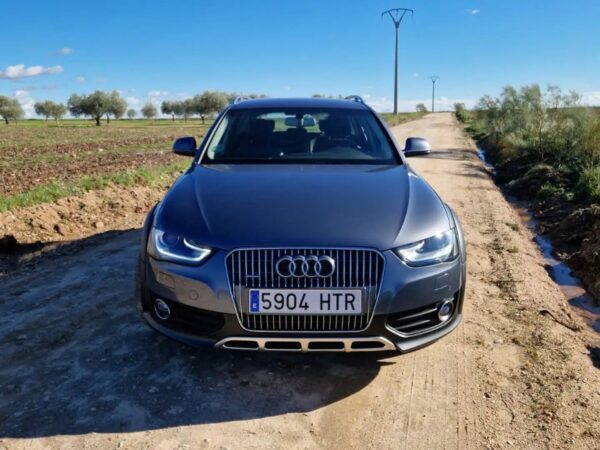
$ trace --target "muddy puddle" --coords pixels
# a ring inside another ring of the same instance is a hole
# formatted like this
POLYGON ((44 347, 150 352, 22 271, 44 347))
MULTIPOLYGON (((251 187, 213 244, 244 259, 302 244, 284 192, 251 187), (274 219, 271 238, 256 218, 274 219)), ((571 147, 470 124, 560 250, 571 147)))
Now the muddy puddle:
MULTIPOLYGON (((554 248, 548 237, 537 232, 537 222, 533 216, 532 212, 528 209, 525 202, 520 201, 515 198, 510 196, 505 196, 509 202, 518 213, 522 221, 534 234, 534 239, 538 246, 545 260, 548 271, 551 277, 558 285, 575 311, 584 318, 587 323, 596 331, 600 333, 600 306, 593 297, 586 290, 579 279, 573 275, 570 267, 565 263, 556 259, 553 255, 554 253, 554 248)), ((483 162, 487 171, 493 176, 495 175, 495 169, 486 158, 486 154, 484 150, 478 148, 477 153, 479 157, 483 162)))

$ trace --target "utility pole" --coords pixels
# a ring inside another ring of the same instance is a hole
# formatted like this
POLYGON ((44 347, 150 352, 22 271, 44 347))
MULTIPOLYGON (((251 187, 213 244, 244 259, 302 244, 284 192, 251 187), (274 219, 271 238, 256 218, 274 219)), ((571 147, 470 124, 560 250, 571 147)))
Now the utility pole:
POLYGON ((407 12, 411 12, 411 18, 414 13, 413 9, 401 8, 395 8, 382 12, 382 16, 389 15, 393 22, 395 27, 395 57, 394 80, 394 115, 398 114, 397 113, 398 95, 398 44, 399 30, 400 24, 407 12))
POLYGON ((432 82, 432 104, 431 111, 434 112, 435 112, 434 106, 435 94, 435 84, 437 80, 441 77, 433 75, 435 76, 430 76, 429 78, 432 82))

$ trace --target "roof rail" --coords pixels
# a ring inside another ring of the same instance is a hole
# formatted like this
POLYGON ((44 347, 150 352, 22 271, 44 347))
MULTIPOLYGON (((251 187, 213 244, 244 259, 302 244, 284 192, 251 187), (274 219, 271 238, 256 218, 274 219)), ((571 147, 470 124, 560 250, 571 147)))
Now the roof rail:
POLYGON ((345 100, 349 100, 357 102, 363 104, 367 105, 366 104, 362 97, 358 95, 350 95, 345 97, 345 100))
POLYGON ((250 98, 247 96, 237 96, 229 103, 232 104, 237 104, 245 100, 247 100, 250 98))

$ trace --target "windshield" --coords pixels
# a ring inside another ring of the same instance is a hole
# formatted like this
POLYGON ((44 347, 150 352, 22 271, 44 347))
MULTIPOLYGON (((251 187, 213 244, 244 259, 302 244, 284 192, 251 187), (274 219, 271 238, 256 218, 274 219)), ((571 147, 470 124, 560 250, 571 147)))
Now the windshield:
POLYGON ((292 108, 290 109, 241 109, 228 111, 216 129, 205 153, 202 163, 244 164, 285 163, 304 164, 308 163, 353 164, 398 164, 400 160, 380 124, 369 110, 305 108, 292 108))

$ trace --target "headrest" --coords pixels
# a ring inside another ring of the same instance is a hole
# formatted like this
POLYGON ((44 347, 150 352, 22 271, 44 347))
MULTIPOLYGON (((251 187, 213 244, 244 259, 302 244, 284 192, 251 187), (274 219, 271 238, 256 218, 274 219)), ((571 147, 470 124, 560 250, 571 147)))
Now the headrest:
POLYGON ((334 138, 342 138, 348 136, 351 132, 350 125, 347 119, 340 115, 330 115, 327 119, 319 121, 319 126, 320 130, 324 132, 326 136, 334 138))
POLYGON ((274 120, 259 119, 255 119, 252 124, 252 128, 253 134, 262 135, 271 133, 274 129, 275 124, 274 120))

